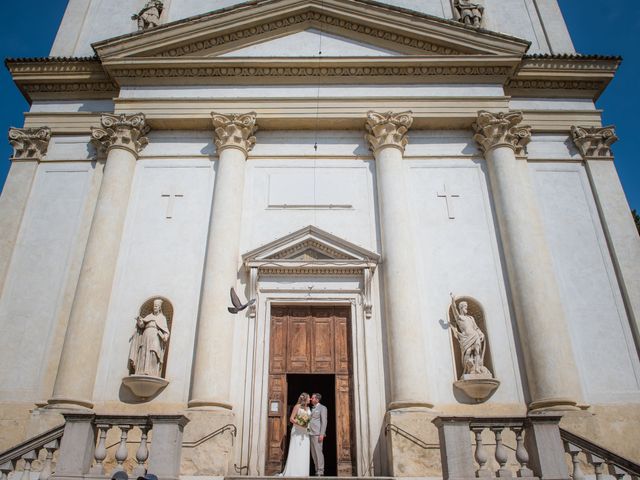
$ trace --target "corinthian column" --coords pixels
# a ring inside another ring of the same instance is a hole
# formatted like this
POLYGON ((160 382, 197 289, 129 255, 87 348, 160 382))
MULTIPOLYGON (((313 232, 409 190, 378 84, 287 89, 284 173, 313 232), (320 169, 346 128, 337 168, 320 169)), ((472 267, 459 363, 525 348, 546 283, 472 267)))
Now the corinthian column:
POLYGON ((367 115, 366 128, 368 133, 365 137, 375 157, 380 225, 382 237, 382 267, 386 308, 386 324, 390 365, 391 400, 388 410, 406 407, 417 406, 431 407, 427 385, 426 366, 424 351, 425 345, 420 319, 415 306, 415 301, 419 296, 417 291, 416 258, 411 247, 415 239, 412 233, 403 163, 404 148, 408 142, 407 133, 412 123, 411 112, 393 113, 389 112, 382 114, 370 111, 367 115))
POLYGON ((567 324, 564 314, 550 254, 525 161, 518 161, 515 155, 524 153, 524 148, 530 140, 530 127, 519 125, 522 120, 522 114, 518 112, 493 114, 482 110, 473 126, 476 133, 474 137, 483 151, 487 162, 490 180, 507 267, 510 288, 514 303, 520 341, 523 353, 531 400, 530 409, 565 409, 575 407, 581 396, 581 392, 567 324))
POLYGON ((11 166, 0 198, 0 233, 0 294, 1 294, 22 219, 38 164, 46 154, 51 134, 50 128, 45 127, 40 128, 26 128, 22 129, 14 128, 9 129, 9 141, 14 149, 11 166))
POLYGON ((640 255, 640 242, 621 183, 615 168, 613 155, 610 148, 612 144, 618 140, 613 126, 599 127, 581 127, 575 126, 571 128, 572 137, 585 162, 587 172, 615 269, 626 306, 627 313, 635 336, 636 344, 640 349, 640 266, 638 262, 640 255))
POLYGON ((201 293, 201 299, 189 407, 219 407, 232 410, 230 400, 230 385, 234 318, 227 310, 229 299, 229 289, 236 284, 238 271, 245 164, 249 152, 255 144, 256 120, 255 111, 245 114, 224 115, 212 113, 215 143, 219 160, 215 183, 201 293))
POLYGON ((135 166, 139 153, 148 142, 145 136, 149 130, 143 114, 129 115, 104 114, 101 119, 101 128, 92 128, 91 134, 92 140, 102 152, 107 154, 105 167, 70 315, 61 358, 50 404, 74 407, 92 407, 92 397, 107 312, 135 166))

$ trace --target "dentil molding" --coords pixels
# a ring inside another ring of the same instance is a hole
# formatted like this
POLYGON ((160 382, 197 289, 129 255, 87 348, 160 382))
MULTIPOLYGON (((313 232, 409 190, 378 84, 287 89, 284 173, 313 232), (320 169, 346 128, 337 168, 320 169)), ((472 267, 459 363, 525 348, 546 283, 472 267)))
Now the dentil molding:
POLYGON ((42 160, 46 154, 51 136, 51 130, 46 126, 41 128, 10 128, 8 136, 10 142, 14 149, 13 160, 42 160))
POLYGON ((383 147, 390 146, 398 148, 403 152, 408 140, 407 133, 413 121, 412 112, 408 111, 399 113, 388 112, 384 113, 379 113, 372 111, 367 112, 366 127, 367 133, 365 137, 370 149, 374 152, 383 147))
POLYGON ((137 156, 144 147, 149 143, 146 134, 150 131, 150 127, 146 123, 145 114, 139 113, 131 115, 122 114, 118 115, 110 114, 103 114, 101 118, 101 128, 91 127, 91 140, 101 152, 107 152, 113 148, 120 148, 128 150, 137 156))
POLYGON ((522 112, 494 113, 486 111, 480 111, 476 121, 472 126, 475 132, 474 139, 479 145, 484 154, 494 148, 503 146, 511 148, 518 154, 523 154, 525 146, 531 141, 531 127, 519 125, 523 118, 522 112))

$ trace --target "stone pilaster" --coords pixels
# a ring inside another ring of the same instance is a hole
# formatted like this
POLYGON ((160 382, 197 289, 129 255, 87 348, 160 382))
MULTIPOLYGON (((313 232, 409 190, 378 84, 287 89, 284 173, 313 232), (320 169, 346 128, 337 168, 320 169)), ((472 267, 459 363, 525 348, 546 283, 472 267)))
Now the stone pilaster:
POLYGON ((613 126, 597 127, 586 127, 572 126, 571 131, 572 138, 584 160, 586 169, 615 270, 637 345, 640 349, 640 267, 637 262, 640 257, 640 241, 624 192, 614 165, 611 145, 618 140, 613 126))
POLYGON ((500 113, 481 111, 473 127, 476 133, 474 137, 485 154, 507 267, 510 288, 513 299, 531 400, 530 409, 573 409, 581 398, 581 390, 567 325, 540 214, 537 207, 526 162, 516 160, 516 154, 522 155, 525 147, 530 140, 530 128, 520 125, 523 116, 520 112, 500 113))
POLYGON ((0 196, 0 233, 0 291, 1 295, 8 269, 33 182, 39 162, 45 157, 51 136, 51 130, 45 126, 41 128, 10 128, 8 135, 8 139, 14 150, 10 169, 0 196))
POLYGON ((246 157, 255 144, 256 120, 255 111, 245 114, 224 115, 213 113, 214 139, 217 148, 218 162, 210 221, 202 288, 191 390, 189 407, 211 407, 231 410, 230 389, 234 317, 227 310, 230 288, 236 285, 239 263, 239 249, 246 157))
POLYGON ((126 115, 104 114, 101 119, 101 128, 92 128, 91 136, 98 149, 107 154, 105 167, 74 298, 53 393, 49 405, 73 408, 84 407, 91 408, 95 377, 98 366, 106 317, 119 250, 124 222, 127 210, 134 171, 139 152, 149 142, 145 136, 149 131, 144 114, 126 115))
POLYGON ((376 164, 378 200, 382 239, 382 270, 384 277, 386 313, 386 324, 390 364, 391 400, 388 409, 422 406, 432 408, 429 398, 427 372, 424 350, 425 343, 415 299, 420 297, 417 291, 416 258, 411 247, 414 240, 408 206, 407 189, 403 161, 403 153, 408 140, 407 133, 412 123, 411 112, 393 113, 379 113, 370 111, 367 115, 365 138, 374 154, 376 164))

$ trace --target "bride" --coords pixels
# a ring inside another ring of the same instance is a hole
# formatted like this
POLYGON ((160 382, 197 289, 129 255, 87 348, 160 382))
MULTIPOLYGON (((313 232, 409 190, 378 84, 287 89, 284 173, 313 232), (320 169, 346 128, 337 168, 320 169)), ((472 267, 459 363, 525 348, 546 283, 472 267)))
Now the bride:
POLYGON ((290 421, 293 425, 291 431, 291 435, 288 455, 285 468, 281 475, 285 477, 309 477, 310 445, 309 433, 307 429, 310 419, 311 412, 308 406, 310 398, 308 393, 302 393, 293 409, 290 417, 290 421))

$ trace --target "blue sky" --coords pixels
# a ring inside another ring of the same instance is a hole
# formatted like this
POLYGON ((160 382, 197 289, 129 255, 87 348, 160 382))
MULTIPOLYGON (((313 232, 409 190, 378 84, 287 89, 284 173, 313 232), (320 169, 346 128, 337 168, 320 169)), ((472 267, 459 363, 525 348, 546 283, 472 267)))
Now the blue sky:
MULTIPOLYGON (((637 79, 640 74, 640 55, 637 46, 640 35, 640 3, 621 0, 606 2, 599 0, 559 0, 577 51, 581 53, 622 55, 625 59, 616 77, 596 105, 604 111, 603 123, 616 125, 620 139, 614 146, 616 165, 631 207, 640 210, 640 163, 635 156, 637 125, 633 112, 640 112, 640 103, 637 88, 637 79)), ((47 56, 66 6, 66 1, 62 0, 28 2, 5 2, 0 20, 0 54, 1 58, 47 56)), ((4 67, 0 67, 0 130, 5 139, 9 126, 23 126, 23 112, 29 109, 4 67)), ((8 169, 11 148, 7 140, 0 140, 0 186, 4 184, 8 169)))

